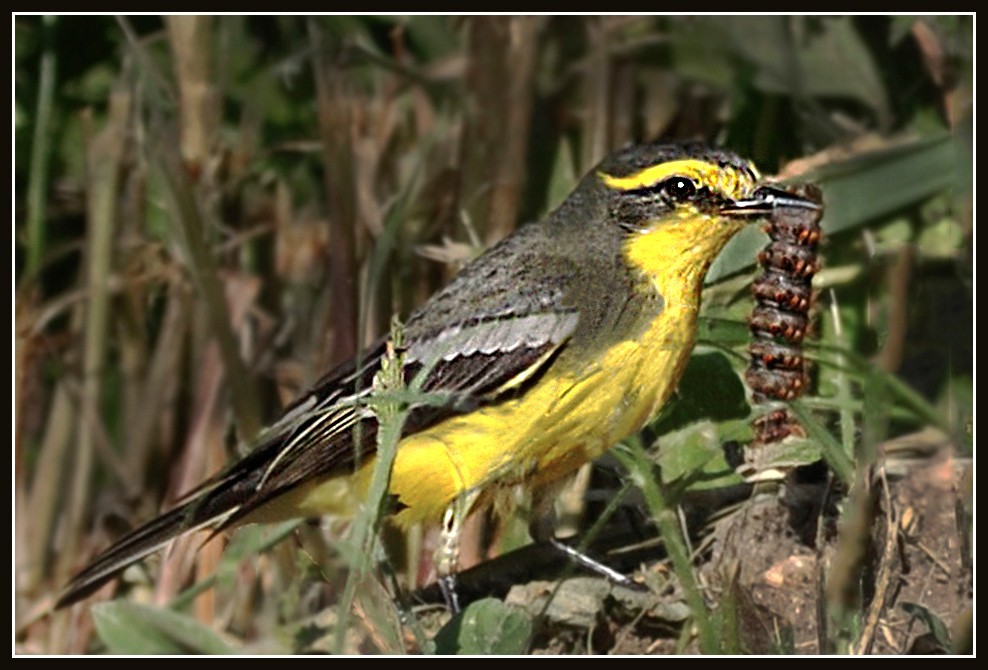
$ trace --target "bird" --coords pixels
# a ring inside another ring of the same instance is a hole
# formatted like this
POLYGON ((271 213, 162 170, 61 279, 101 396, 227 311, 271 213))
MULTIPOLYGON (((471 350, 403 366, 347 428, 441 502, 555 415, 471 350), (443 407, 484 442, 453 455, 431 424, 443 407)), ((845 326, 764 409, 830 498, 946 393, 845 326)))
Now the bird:
POLYGON ((528 488, 541 508, 570 474, 642 428, 672 396, 694 346, 704 277, 714 258, 735 234, 779 205, 814 208, 815 203, 762 182, 755 165, 731 151, 689 141, 641 143, 615 151, 587 173, 564 201, 541 220, 525 224, 473 260, 405 320, 400 344, 384 335, 356 358, 329 371, 263 430, 248 452, 189 493, 172 508, 121 538, 75 575, 59 594, 56 608, 81 600, 125 569, 180 535, 205 528, 217 533, 244 524, 349 513, 367 490, 376 459, 378 421, 371 402, 375 377, 387 356, 400 352, 402 378, 429 400, 409 400, 389 479, 390 518, 398 527, 440 521, 451 529, 469 511, 491 503, 496 509, 518 484, 528 488))

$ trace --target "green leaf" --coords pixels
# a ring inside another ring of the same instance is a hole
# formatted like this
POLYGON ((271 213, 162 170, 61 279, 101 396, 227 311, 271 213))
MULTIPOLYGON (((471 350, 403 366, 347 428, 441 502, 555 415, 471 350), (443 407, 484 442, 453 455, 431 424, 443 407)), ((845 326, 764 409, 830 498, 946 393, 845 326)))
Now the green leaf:
POLYGON ((796 467, 808 465, 823 459, 823 452, 819 442, 814 440, 792 437, 787 439, 758 447, 758 453, 760 457, 757 462, 758 471, 775 470, 790 470, 796 467))
POLYGON ((694 354, 689 361, 678 386, 677 397, 653 428, 658 433, 665 433, 688 425, 696 421, 709 419, 714 421, 744 418, 748 417, 750 412, 746 399, 744 386, 725 354, 716 351, 694 354))
POLYGON ((928 629, 940 647, 945 650, 951 649, 951 636, 948 628, 941 618, 926 607, 917 603, 907 602, 901 602, 902 609, 912 616, 920 620, 928 629))
POLYGON ((750 267, 755 264, 759 251, 765 248, 769 241, 768 236, 758 228, 754 226, 749 226, 732 238, 717 257, 713 261, 705 279, 706 284, 712 284, 734 273, 750 267))
MULTIPOLYGON (((948 189, 959 185, 957 168, 960 144, 944 132, 931 137, 858 156, 838 163, 833 163, 801 177, 799 181, 816 183, 823 189, 825 210, 821 226, 827 236, 863 225, 881 216, 890 214, 948 189)), ((713 263, 705 279, 709 284, 754 264, 758 251, 768 243, 768 236, 753 226, 736 235, 713 263)))
POLYGON ((840 97, 862 102, 874 111, 883 126, 889 121, 890 112, 883 82, 874 60, 855 27, 852 17, 830 17, 814 19, 791 17, 735 17, 720 18, 733 43, 734 51, 755 68, 754 85, 767 93, 808 97, 840 97))
POLYGON ((664 482, 687 482, 690 489, 706 489, 737 484, 742 481, 727 462, 723 448, 724 443, 731 441, 746 442, 752 438, 750 423, 750 409, 746 399, 745 388, 726 355, 718 350, 694 354, 691 358, 680 382, 676 399, 649 429, 659 436, 659 461, 664 482))
MULTIPOLYGON (((747 345, 750 341, 751 336, 749 327, 746 321, 705 316, 701 314, 698 324, 698 330, 697 339, 700 344, 715 344, 720 347, 741 347, 747 345)), ((747 311, 751 309, 750 305, 743 306, 747 311)))
POLYGON ((122 600, 117 600, 94 605, 91 610, 98 635, 110 653, 132 655, 190 654, 231 654, 235 651, 212 630, 189 616, 167 609, 163 609, 122 600))
POLYGON ((896 217, 888 220, 882 225, 873 230, 876 246, 876 248, 884 250, 886 248, 896 249, 911 242, 913 238, 912 222, 906 217, 896 217))
POLYGON ((892 213, 957 185, 957 158, 960 144, 945 133, 862 155, 820 169, 806 178, 819 182, 824 192, 825 213, 821 225, 825 233, 830 235, 862 224, 874 218, 892 213))
POLYGON ((951 217, 942 217, 933 224, 927 227, 921 232, 917 241, 917 245, 921 252, 928 257, 934 258, 951 259, 955 257, 964 244, 964 234, 959 222, 951 217))
POLYGON ((855 465, 851 457, 844 449, 841 443, 837 441, 825 426, 820 423, 803 401, 795 401, 789 407, 800 423, 807 431, 809 438, 816 441, 820 446, 824 458, 842 481, 847 484, 853 481, 855 465))
POLYGON ((727 462, 722 443, 733 439, 743 443, 751 440, 750 422, 746 419, 715 424, 711 421, 701 421, 675 432, 663 435, 659 440, 660 447, 659 458, 663 482, 670 483, 679 481, 688 482, 690 490, 706 490, 739 484, 744 481, 727 462))
POLYGON ((523 611, 506 605, 498 599, 488 598, 473 603, 450 620, 436 635, 436 652, 440 654, 485 655, 523 654, 527 651, 532 633, 532 621, 523 611))

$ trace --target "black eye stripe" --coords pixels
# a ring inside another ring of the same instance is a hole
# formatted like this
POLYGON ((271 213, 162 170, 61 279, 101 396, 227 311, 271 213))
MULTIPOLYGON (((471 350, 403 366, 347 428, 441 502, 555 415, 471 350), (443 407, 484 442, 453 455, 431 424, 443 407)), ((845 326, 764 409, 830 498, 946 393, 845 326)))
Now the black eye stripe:
POLYGON ((611 217, 624 229, 630 232, 643 229, 648 223, 663 215, 687 204, 698 211, 712 213, 721 208, 727 199, 706 185, 682 175, 674 175, 652 184, 631 189, 614 190, 610 208, 611 217))
POLYGON ((634 198, 639 200, 660 198, 671 203, 685 202, 694 199, 699 195, 710 192, 706 187, 699 188, 693 180, 687 177, 676 175, 650 185, 624 191, 622 195, 630 198, 634 198))

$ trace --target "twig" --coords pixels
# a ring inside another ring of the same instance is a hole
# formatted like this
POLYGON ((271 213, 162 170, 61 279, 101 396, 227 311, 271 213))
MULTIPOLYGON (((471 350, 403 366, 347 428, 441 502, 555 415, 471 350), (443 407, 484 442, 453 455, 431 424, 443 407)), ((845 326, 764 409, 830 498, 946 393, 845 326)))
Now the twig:
POLYGON ((943 562, 935 553, 921 542, 917 541, 916 546, 926 554, 931 561, 945 573, 948 577, 951 576, 951 571, 948 565, 943 562))
POLYGON ((883 498, 886 508, 886 535, 882 554, 879 559, 880 565, 875 581, 875 590, 857 643, 849 646, 852 654, 867 654, 871 653, 875 633, 886 605, 893 576, 894 554, 897 550, 900 519, 892 504, 884 469, 882 466, 879 470, 883 498))

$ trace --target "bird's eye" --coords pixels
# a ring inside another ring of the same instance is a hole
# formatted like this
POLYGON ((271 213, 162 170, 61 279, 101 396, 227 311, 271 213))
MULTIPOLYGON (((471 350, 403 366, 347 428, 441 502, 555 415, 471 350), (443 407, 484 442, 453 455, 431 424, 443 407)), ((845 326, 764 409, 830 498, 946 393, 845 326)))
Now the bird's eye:
POLYGON ((688 178, 676 176, 666 180, 663 184, 663 190, 668 196, 672 200, 676 202, 684 202, 693 198, 697 192, 697 188, 694 182, 688 178))

